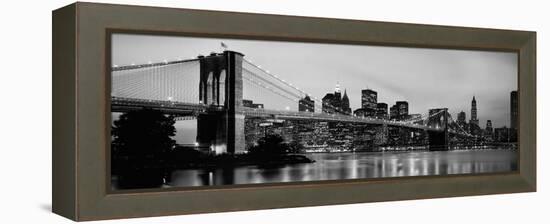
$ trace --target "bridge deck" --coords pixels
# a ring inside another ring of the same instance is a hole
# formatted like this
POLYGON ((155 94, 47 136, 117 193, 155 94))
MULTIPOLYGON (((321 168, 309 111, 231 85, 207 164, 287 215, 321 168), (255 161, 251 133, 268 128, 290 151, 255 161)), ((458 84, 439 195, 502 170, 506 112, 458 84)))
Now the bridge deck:
MULTIPOLYGON (((432 131, 442 131, 444 129, 422 125, 409 122, 395 121, 365 117, 359 117, 347 115, 319 113, 305 112, 287 111, 273 110, 257 108, 250 108, 244 107, 243 114, 247 117, 284 119, 291 120, 306 120, 329 121, 334 121, 383 125, 398 127, 402 127, 432 131)), ((184 116, 196 116, 215 111, 224 111, 223 107, 218 106, 190 103, 142 99, 114 97, 111 98, 111 112, 126 112, 145 108, 149 108, 162 111, 170 114, 174 114, 184 116)), ((449 129, 450 134, 464 135, 456 131, 449 129)))
POLYGON ((146 108, 148 108, 162 111, 167 113, 181 115, 195 115, 202 114, 206 113, 210 111, 223 111, 222 107, 213 106, 201 104, 185 103, 170 101, 151 100, 145 99, 126 98, 116 97, 111 97, 111 112, 124 112, 146 108))
POLYGON ((263 109, 251 108, 244 108, 243 113, 248 117, 258 117, 273 118, 295 120, 308 120, 331 121, 337 121, 381 125, 404 127, 434 131, 442 131, 442 129, 411 123, 365 117, 359 117, 348 115, 334 114, 318 113, 306 112, 284 111, 263 109))

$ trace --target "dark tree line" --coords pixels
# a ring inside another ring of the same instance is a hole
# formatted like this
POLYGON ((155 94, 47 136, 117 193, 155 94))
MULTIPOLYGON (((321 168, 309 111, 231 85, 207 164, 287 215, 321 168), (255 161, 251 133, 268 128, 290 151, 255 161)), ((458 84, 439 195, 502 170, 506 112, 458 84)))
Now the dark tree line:
POLYGON ((175 142, 171 137, 175 136, 176 129, 174 128, 175 121, 172 116, 167 116, 156 110, 145 109, 125 113, 120 116, 119 120, 115 121, 112 130, 113 141, 112 142, 112 172, 118 176, 118 183, 120 187, 128 188, 137 187, 135 188, 155 187, 159 186, 168 178, 171 171, 166 166, 167 160, 171 151, 174 149, 175 142))

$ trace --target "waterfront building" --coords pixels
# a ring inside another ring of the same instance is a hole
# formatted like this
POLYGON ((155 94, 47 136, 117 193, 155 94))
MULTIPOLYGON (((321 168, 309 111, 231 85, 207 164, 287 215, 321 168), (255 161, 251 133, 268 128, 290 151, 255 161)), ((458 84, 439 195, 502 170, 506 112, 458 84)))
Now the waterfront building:
POLYGON ((510 128, 513 129, 517 129, 518 113, 518 96, 517 91, 511 91, 510 96, 510 128))
POLYGON ((463 111, 462 111, 458 113, 457 117, 457 121, 459 124, 464 123, 466 123, 466 113, 463 111))
POLYGON ((484 134, 484 137, 486 141, 493 141, 493 131, 492 122, 491 120, 487 120, 484 134))
POLYGON ((299 106, 298 104, 299 111, 308 112, 314 112, 315 103, 307 94, 305 97, 299 100, 299 106))
POLYGON ((333 93, 327 93, 322 99, 322 112, 325 113, 332 114, 336 113, 336 109, 337 109, 333 104, 333 99, 335 98, 333 93))
POLYGON ((377 103, 376 117, 379 119, 388 119, 388 104, 384 103, 377 103))
POLYGON ((397 110, 397 119, 400 120, 408 119, 409 111, 409 106, 407 101, 398 101, 396 102, 397 110))
POLYGON ((409 108, 408 103, 407 101, 397 101, 396 104, 391 107, 390 108, 390 119, 393 120, 404 120, 409 118, 408 109, 409 108))
POLYGON ((511 141, 510 136, 510 128, 508 128, 506 126, 499 128, 495 128, 494 131, 494 140, 498 142, 509 142, 511 141))
POLYGON ((466 113, 463 111, 462 111, 457 114, 457 125, 463 130, 468 132, 469 129, 466 120, 466 113))
POLYGON ((255 103, 251 100, 244 99, 242 100, 243 104, 243 107, 253 108, 257 108, 262 109, 264 108, 264 105, 262 104, 255 103))
POLYGON ((347 115, 351 115, 351 110, 349 101, 349 97, 347 96, 347 92, 345 89, 341 102, 341 107, 343 112, 347 115))
POLYGON ((349 105, 349 99, 346 92, 345 92, 343 98, 340 91, 339 83, 338 85, 337 83, 334 93, 327 93, 322 99, 322 112, 332 114, 336 113, 350 115, 351 113, 351 109, 349 105))
POLYGON ((397 120, 398 118, 399 111, 397 105, 394 105, 390 107, 389 115, 389 119, 392 120, 397 120))
POLYGON ((361 106, 366 112, 366 116, 373 117, 376 115, 377 109, 377 92, 373 90, 369 89, 363 89, 361 92, 361 106))
POLYGON ((479 126, 479 121, 477 117, 477 103, 475 97, 476 96, 474 96, 471 103, 471 116, 470 123, 479 126))
POLYGON ((485 130, 488 132, 492 134, 493 131, 492 122, 491 120, 487 120, 486 126, 485 130))

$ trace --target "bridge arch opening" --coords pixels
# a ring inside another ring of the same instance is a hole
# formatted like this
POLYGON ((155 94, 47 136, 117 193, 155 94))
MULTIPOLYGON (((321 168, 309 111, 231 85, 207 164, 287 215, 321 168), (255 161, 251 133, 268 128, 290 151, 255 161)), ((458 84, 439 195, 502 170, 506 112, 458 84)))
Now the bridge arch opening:
POLYGON ((207 76, 208 77, 206 83, 206 92, 205 96, 206 100, 205 103, 210 105, 214 104, 215 94, 216 92, 214 82, 214 77, 213 72, 209 72, 207 76))
POLYGON ((219 100, 218 101, 218 106, 222 106, 226 107, 227 106, 226 97, 226 71, 225 69, 220 72, 219 80, 218 82, 219 86, 218 91, 219 91, 217 95, 219 100))

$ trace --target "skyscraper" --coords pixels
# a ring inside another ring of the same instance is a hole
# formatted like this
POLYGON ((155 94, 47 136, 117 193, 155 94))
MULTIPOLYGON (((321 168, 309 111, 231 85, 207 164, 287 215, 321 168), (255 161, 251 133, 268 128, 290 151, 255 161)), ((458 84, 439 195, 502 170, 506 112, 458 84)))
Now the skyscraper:
POLYGON ((312 112, 314 112, 314 108, 315 104, 313 100, 307 95, 305 97, 299 100, 299 106, 298 104, 299 111, 312 112))
POLYGON ((388 105, 385 103, 377 103, 377 106, 376 117, 380 119, 387 119, 388 117, 388 105))
POLYGON ((338 108, 341 109, 341 101, 342 97, 339 83, 337 81, 334 93, 333 103, 333 107, 334 106, 338 108))
POLYGON ((489 141, 490 142, 494 140, 494 134, 491 120, 487 120, 485 130, 483 133, 483 137, 485 138, 485 141, 489 141))
POLYGON ((338 108, 335 108, 333 105, 333 99, 335 98, 333 93, 327 93, 322 99, 322 112, 332 114, 336 112, 338 108))
POLYGON ((407 119, 409 114, 409 106, 407 101, 397 101, 396 103, 398 110, 398 115, 399 119, 407 119))
POLYGON ((341 106, 344 113, 349 115, 351 114, 351 110, 348 95, 347 97, 347 92, 345 89, 344 94, 342 98, 342 101, 341 106))
POLYGON ((457 123, 461 129, 465 130, 465 131, 469 130, 467 126, 466 117, 466 113, 463 111, 462 111, 457 114, 457 123))
POLYGON ((459 124, 463 124, 466 123, 466 113, 463 111, 462 111, 458 113, 457 117, 457 121, 459 124))
POLYGON ((397 101, 396 104, 391 107, 390 108, 390 119, 395 120, 401 120, 406 119, 409 117, 409 113, 408 108, 409 108, 408 103, 407 101, 397 101))
POLYGON ((487 120, 486 127, 486 129, 485 129, 488 133, 492 133, 493 131, 492 122, 491 120, 487 120))
POLYGON ((513 129, 517 129, 518 113, 518 96, 517 91, 511 91, 510 96, 510 128, 513 129))
POLYGON ((389 118, 392 120, 396 120, 398 119, 398 115, 399 113, 398 106, 396 105, 394 105, 390 107, 389 118))
POLYGON ((345 92, 343 98, 340 91, 339 83, 338 85, 337 83, 334 93, 327 93, 322 99, 322 111, 325 113, 334 113, 347 114, 347 115, 351 114, 351 109, 349 105, 349 99, 346 92, 345 92))
POLYGON ((361 105, 363 109, 365 109, 366 116, 371 116, 371 117, 375 116, 377 109, 377 92, 373 90, 369 89, 365 89, 361 91, 361 105))
POLYGON ((475 97, 476 96, 474 96, 471 103, 471 116, 470 123, 474 124, 479 126, 479 121, 477 117, 477 103, 475 97))

